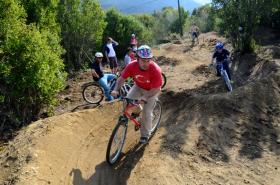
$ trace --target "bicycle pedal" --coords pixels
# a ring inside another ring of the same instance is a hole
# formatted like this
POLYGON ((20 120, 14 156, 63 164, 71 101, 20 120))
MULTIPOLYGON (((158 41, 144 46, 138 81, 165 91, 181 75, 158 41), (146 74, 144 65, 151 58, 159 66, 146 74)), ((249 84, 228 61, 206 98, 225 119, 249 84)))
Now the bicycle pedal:
POLYGON ((135 119, 136 118, 140 116, 140 113, 131 113, 131 117, 135 119))
POLYGON ((135 131, 137 131, 141 128, 140 127, 135 125, 135 129, 134 127, 135 131))

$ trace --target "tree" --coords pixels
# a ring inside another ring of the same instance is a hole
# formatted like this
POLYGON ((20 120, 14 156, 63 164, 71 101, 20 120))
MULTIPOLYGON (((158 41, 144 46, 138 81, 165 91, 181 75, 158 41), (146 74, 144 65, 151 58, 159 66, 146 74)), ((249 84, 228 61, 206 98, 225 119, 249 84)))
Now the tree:
POLYGON ((54 40, 54 45, 50 44, 49 36, 50 34, 47 29, 41 30, 34 24, 27 24, 27 15, 24 9, 17 0, 6 0, 4 1, 0 1, 0 7, 2 11, 0 13, 0 61, 0 93, 1 99, 0 108, 1 116, 0 114, 1 123, 3 124, 4 117, 9 118, 9 122, 4 122, 4 124, 13 124, 18 126, 31 121, 37 119, 43 109, 52 110, 56 102, 55 95, 63 88, 65 77, 63 61, 60 58, 63 50, 59 47, 55 45, 60 40, 54 40))
MULTIPOLYGON (((170 29, 172 33, 180 33, 181 25, 180 26, 180 21, 179 17, 171 24, 170 29)), ((183 29, 185 26, 186 21, 189 16, 189 12, 184 10, 185 9, 181 7, 181 18, 183 29)))
POLYGON ((156 20, 154 16, 147 14, 138 14, 133 16, 142 23, 146 28, 150 29, 150 30, 154 28, 156 20))
POLYGON ((254 51, 255 47, 255 42, 254 33, 257 27, 262 23, 268 22, 272 26, 279 25, 279 10, 280 4, 278 0, 270 0, 266 1, 262 0, 230 0, 226 1, 222 0, 213 0, 213 4, 215 8, 215 10, 219 13, 219 17, 223 18, 222 25, 225 29, 225 34, 232 39, 233 44, 235 48, 240 49, 245 52, 250 52, 254 51), (239 26, 244 29, 241 35, 239 31, 239 26), (277 17, 276 19, 272 18, 273 16, 277 17))
POLYGON ((84 55, 83 51, 89 53, 93 53, 98 49, 101 44, 104 29, 106 25, 105 20, 104 22, 105 15, 99 4, 96 0, 82 0, 84 1, 76 0, 61 0, 59 7, 58 19, 61 26, 61 30, 62 44, 66 51, 64 58, 67 71, 71 72, 80 70, 87 65, 84 55))
POLYGON ((137 19, 133 16, 129 15, 124 15, 114 9, 111 9, 107 11, 105 20, 107 23, 107 25, 104 32, 104 44, 107 37, 111 37, 115 40, 119 42, 120 45, 117 48, 117 53, 121 56, 123 56, 127 47, 130 45, 130 37, 132 33, 135 33, 137 37, 139 44, 151 44, 152 42, 152 32, 147 28, 137 19))

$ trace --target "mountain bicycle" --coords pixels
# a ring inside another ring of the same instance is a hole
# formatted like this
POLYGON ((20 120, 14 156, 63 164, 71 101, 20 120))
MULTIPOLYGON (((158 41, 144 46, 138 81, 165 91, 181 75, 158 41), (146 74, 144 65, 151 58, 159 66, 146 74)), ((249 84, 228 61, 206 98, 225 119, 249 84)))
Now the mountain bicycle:
MULTIPOLYGON (((141 124, 139 121, 141 113, 141 112, 134 113, 136 112, 134 112, 130 113, 132 109, 139 108, 140 105, 137 100, 127 99, 129 98, 124 98, 120 100, 123 101, 123 113, 119 118, 117 123, 111 134, 107 147, 106 156, 106 161, 111 165, 115 164, 119 159, 121 155, 122 150, 125 143, 129 119, 136 126, 134 127, 135 131, 139 130, 140 126, 141 128, 141 124)), ((152 125, 151 136, 153 136, 160 124, 161 117, 162 111, 162 106, 160 101, 156 100, 153 110, 152 115, 153 119, 152 120, 152 125)))
POLYGON ((215 64, 213 65, 219 72, 220 73, 225 85, 226 89, 230 92, 234 89, 233 88, 229 78, 226 70, 225 70, 223 66, 223 62, 227 62, 228 61, 225 61, 221 62, 215 62, 215 64))
MULTIPOLYGON (((85 84, 83 87, 82 94, 83 98, 87 103, 94 104, 98 104, 104 99, 105 95, 104 89, 96 82, 92 82, 85 84)), ((121 88, 119 92, 120 96, 125 97, 129 91, 133 84, 132 82, 126 82, 121 88)), ((108 84, 110 88, 110 93, 114 88, 115 87, 117 80, 117 76, 116 78, 112 79, 108 84)))

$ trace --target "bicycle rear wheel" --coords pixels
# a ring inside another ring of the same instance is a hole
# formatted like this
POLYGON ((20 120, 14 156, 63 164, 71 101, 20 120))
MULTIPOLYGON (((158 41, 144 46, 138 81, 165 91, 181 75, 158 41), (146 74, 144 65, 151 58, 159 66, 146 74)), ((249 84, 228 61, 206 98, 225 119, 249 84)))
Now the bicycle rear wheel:
POLYGON ((127 122, 128 122, 127 118, 123 117, 120 117, 120 118, 111 135, 109 141, 107 148, 106 155, 106 161, 111 165, 115 164, 118 160, 121 154, 122 149, 124 145, 127 131, 127 122))
POLYGON ((161 119, 162 111, 162 106, 160 101, 158 99, 155 103, 154 108, 152 114, 152 127, 151 134, 154 134, 158 127, 159 127, 161 119))
POLYGON ((101 102, 103 100, 104 96, 104 91, 98 84, 94 83, 89 83, 91 84, 88 84, 84 87, 82 92, 83 98, 86 102, 93 104, 97 104, 101 102))
POLYGON ((163 83, 161 87, 162 88, 164 88, 167 82, 167 79, 164 73, 162 73, 162 77, 163 83))

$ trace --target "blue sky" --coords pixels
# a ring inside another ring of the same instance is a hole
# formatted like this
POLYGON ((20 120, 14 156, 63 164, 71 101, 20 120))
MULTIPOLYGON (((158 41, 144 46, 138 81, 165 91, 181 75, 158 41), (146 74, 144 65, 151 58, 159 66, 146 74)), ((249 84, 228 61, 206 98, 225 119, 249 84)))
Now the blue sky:
POLYGON ((202 4, 203 5, 209 3, 211 3, 211 0, 193 0, 196 1, 198 3, 202 4))

